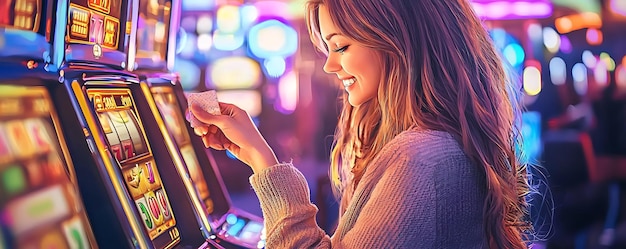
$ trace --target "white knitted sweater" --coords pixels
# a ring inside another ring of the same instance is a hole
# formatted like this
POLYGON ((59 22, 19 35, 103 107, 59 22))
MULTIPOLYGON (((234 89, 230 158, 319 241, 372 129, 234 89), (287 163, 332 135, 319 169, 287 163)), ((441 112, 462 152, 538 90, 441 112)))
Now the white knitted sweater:
POLYGON ((482 212, 486 191, 486 183, 480 169, 470 162, 457 143, 448 133, 429 130, 410 130, 400 134, 390 142, 368 166, 346 209, 345 213, 341 215, 337 229, 332 237, 328 235, 316 224, 315 217, 318 208, 310 202, 310 192, 305 178, 293 165, 286 163, 273 166, 251 176, 249 180, 260 201, 267 232, 267 248, 439 248, 487 248, 487 242, 483 227, 482 212))

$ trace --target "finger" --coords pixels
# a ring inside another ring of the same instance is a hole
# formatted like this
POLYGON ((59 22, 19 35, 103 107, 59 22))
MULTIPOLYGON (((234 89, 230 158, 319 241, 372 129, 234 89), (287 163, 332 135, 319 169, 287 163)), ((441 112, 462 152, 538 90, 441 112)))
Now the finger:
POLYGON ((209 128, 205 126, 201 126, 199 127, 194 127, 194 133, 199 136, 201 136, 205 135, 209 132, 209 128))
POLYGON ((207 136, 201 136, 202 141, 205 147, 205 148, 209 148, 209 143, 210 143, 207 136))
POLYGON ((215 139, 212 139, 209 134, 201 137, 204 144, 205 148, 212 148, 218 150, 224 150, 224 146, 220 143, 219 142, 215 142, 215 139))
POLYGON ((196 105, 192 105, 191 110, 194 116, 200 121, 206 124, 213 125, 217 126, 219 128, 223 126, 226 121, 226 118, 230 118, 228 116, 222 115, 214 115, 207 112, 203 110, 200 106, 196 105))
POLYGON ((243 111, 242 109, 237 106, 233 104, 221 102, 218 102, 221 112, 223 115, 234 116, 238 113, 243 111))
POLYGON ((213 125, 212 125, 208 127, 208 132, 214 134, 216 134, 218 132, 219 128, 213 125))

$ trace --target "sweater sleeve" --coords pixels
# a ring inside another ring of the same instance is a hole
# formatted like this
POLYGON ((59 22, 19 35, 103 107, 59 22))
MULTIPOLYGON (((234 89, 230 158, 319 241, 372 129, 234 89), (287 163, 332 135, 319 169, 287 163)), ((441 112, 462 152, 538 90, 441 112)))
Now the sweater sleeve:
POLYGON ((316 206, 310 202, 310 192, 305 178, 291 163, 284 163, 266 169, 251 176, 250 182, 259 199, 263 214, 267 236, 266 243, 266 248, 330 248, 330 238, 316 223, 315 217, 318 210, 316 206))

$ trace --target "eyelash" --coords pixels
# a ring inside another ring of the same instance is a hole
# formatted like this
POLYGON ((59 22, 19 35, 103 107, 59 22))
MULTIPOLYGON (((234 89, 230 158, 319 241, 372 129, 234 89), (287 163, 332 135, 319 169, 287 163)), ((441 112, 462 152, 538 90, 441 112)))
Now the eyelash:
POLYGON ((348 47, 349 46, 345 46, 338 48, 331 51, 343 54, 345 52, 348 47))

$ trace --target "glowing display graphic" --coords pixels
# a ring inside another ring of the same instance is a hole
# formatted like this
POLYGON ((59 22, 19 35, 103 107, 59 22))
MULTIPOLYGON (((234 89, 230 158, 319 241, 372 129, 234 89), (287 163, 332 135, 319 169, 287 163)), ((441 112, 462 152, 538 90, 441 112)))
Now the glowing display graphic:
POLYGON ((0 247, 5 248, 92 248, 93 235, 88 222, 81 199, 70 177, 71 162, 67 161, 64 152, 66 145, 56 126, 58 118, 45 88, 34 87, 22 88, 7 86, 0 86, 0 212, 5 218, 0 220, 0 227, 7 228, 10 233, 4 233, 6 244, 0 239, 0 247))
POLYGON ((98 44, 105 48, 113 49, 117 49, 120 36, 120 26, 121 4, 121 0, 71 0, 68 18, 68 34, 69 42, 85 44, 98 44))
POLYGON ((126 184, 128 192, 135 202, 138 213, 144 222, 144 226, 153 242, 157 248, 167 248, 177 243, 180 239, 174 216, 156 164, 150 151, 138 116, 130 90, 126 89, 87 89, 87 93, 93 105, 107 139, 109 150, 118 161, 126 184))
POLYGON ((39 19, 41 16, 41 0, 3 0, 0 4, 0 27, 17 28, 15 29, 28 30, 37 32, 39 28, 39 19))
POLYGON ((196 155, 193 148, 185 125, 186 125, 175 96, 171 87, 153 87, 151 89, 155 102, 164 121, 168 131, 174 138, 189 172, 191 178, 194 183, 207 215, 213 213, 214 208, 214 204, 209 191, 207 184, 196 155))

